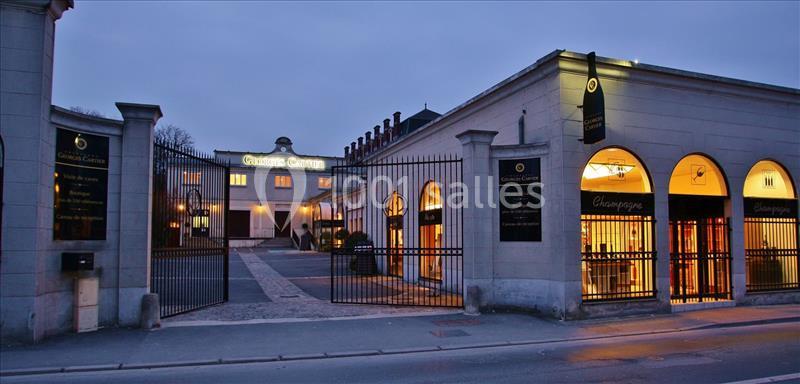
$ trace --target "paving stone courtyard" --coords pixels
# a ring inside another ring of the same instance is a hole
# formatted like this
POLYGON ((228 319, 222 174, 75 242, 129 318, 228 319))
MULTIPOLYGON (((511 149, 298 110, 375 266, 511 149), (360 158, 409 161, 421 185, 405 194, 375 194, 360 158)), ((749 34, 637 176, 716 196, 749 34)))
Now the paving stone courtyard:
POLYGON ((165 326, 196 323, 250 321, 257 321, 261 319, 315 319, 360 316, 405 315, 413 313, 459 313, 458 309, 426 307, 375 305, 335 304, 330 302, 330 255, 326 253, 297 251, 293 249, 253 248, 231 249, 230 260, 229 301, 223 304, 163 319, 165 326))

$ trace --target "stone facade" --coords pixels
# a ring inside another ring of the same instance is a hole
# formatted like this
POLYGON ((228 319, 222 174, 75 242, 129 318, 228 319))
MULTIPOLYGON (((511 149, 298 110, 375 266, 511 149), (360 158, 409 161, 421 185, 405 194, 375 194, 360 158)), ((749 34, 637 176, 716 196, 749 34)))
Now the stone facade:
POLYGON ((138 325, 141 297, 149 291, 150 220, 153 126, 161 115, 159 106, 117 103, 124 120, 107 119, 73 112, 51 105, 54 23, 73 3, 66 1, 4 2, 0 3, 0 72, 2 77, 0 93, 0 132, 4 146, 4 164, 2 226, 2 256, 0 264, 0 334, 4 340, 35 341, 47 336, 68 331, 74 327, 75 279, 93 277, 99 278, 98 305, 99 326, 138 325), (54 190, 55 144, 57 128, 109 137, 107 224, 105 240, 60 241, 54 239, 54 190), (94 252, 94 270, 78 273, 61 271, 61 252, 94 252))
POLYGON ((700 152, 715 160, 725 174, 730 196, 724 213, 731 221, 733 296, 735 303, 799 302, 800 291, 756 295, 745 293, 742 187, 748 171, 758 160, 771 159, 783 165, 796 182, 800 171, 800 90, 754 83, 612 59, 598 58, 598 70, 605 97, 607 127, 605 140, 591 145, 582 144, 582 98, 587 76, 586 55, 556 50, 527 68, 412 133, 365 157, 369 161, 410 156, 451 153, 461 156, 464 162, 464 181, 469 186, 473 177, 497 176, 500 158, 541 157, 544 191, 542 242, 499 242, 499 211, 491 208, 467 208, 464 213, 465 284, 480 285, 482 306, 525 308, 560 318, 577 318, 628 313, 670 311, 668 187, 672 170, 682 157, 700 152), (650 173, 655 194, 657 298, 653 299, 599 304, 581 302, 580 185, 583 168, 594 153, 608 146, 620 146, 639 156, 650 173), (525 114, 524 143, 519 143, 518 120, 525 114))
POLYGON ((267 206, 271 212, 295 210, 290 218, 289 228, 300 236, 305 232, 301 230, 303 224, 312 225, 312 216, 314 207, 309 202, 311 198, 327 192, 330 188, 321 188, 320 179, 330 179, 332 167, 340 162, 342 158, 299 154, 294 152, 291 140, 282 136, 276 141, 274 149, 269 152, 215 151, 215 158, 231 165, 231 175, 244 175, 244 185, 235 185, 231 182, 229 209, 236 211, 249 211, 250 218, 249 235, 252 239, 231 239, 231 247, 246 247, 253 246, 276 236, 275 226, 267 211, 267 206), (319 162, 320 168, 291 169, 277 166, 266 168, 243 164, 243 158, 248 155, 260 158, 269 157, 286 158, 292 157, 301 161, 319 162), (275 176, 288 176, 292 178, 292 186, 288 188, 277 187, 275 176), (258 188, 262 189, 263 196, 259 196, 258 188))

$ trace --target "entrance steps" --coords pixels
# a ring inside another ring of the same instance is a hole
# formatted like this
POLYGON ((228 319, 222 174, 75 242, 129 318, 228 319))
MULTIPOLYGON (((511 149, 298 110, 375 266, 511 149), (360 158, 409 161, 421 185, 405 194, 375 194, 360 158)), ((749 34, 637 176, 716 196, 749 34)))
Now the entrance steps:
POLYGON ((293 244, 291 238, 283 238, 277 237, 275 238, 267 239, 260 243, 257 247, 260 248, 293 248, 293 244))

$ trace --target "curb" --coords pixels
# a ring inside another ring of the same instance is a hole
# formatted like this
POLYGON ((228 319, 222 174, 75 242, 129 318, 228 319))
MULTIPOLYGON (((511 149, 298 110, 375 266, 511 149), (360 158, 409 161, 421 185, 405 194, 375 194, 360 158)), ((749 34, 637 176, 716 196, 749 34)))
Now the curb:
POLYGON ((709 329, 739 327, 794 322, 800 321, 800 316, 729 323, 714 323, 688 327, 658 330, 654 331, 563 339, 550 339, 507 341, 499 341, 480 343, 383 349, 377 350, 343 351, 319 353, 276 355, 257 357, 199 360, 176 361, 172 362, 137 363, 125 364, 121 363, 62 367, 42 367, 6 370, 0 370, 0 377, 67 373, 166 368, 196 366, 232 364, 244 364, 286 361, 313 360, 384 355, 393 355, 432 352, 531 345, 555 343, 588 341, 592 340, 662 334, 709 329))

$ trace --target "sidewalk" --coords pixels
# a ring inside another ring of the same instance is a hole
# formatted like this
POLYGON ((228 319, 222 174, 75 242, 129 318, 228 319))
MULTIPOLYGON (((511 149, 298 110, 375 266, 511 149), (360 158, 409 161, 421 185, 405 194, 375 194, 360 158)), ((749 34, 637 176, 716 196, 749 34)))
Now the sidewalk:
POLYGON ((400 353, 549 342, 680 331, 713 327, 739 326, 776 322, 800 322, 800 304, 783 306, 741 307, 632 318, 566 322, 550 321, 520 314, 487 314, 479 316, 467 316, 462 314, 409 316, 389 318, 350 319, 229 325, 169 327, 151 331, 127 329, 109 329, 87 334, 57 336, 35 345, 3 346, 0 350, 0 373, 4 375, 57 372, 147 368, 209 364, 238 363, 400 353))

